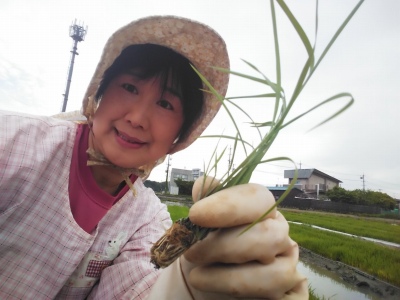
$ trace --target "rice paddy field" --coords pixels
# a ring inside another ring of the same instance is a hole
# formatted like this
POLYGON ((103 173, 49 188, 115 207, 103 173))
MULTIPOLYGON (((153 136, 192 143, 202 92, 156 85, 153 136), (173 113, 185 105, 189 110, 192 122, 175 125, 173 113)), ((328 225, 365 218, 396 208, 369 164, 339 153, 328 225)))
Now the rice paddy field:
MULTIPOLYGON (((400 250, 397 248, 390 247, 348 236, 344 236, 340 234, 316 229, 307 225, 314 225, 359 236, 364 236, 376 239, 388 241, 400 244, 400 221, 358 217, 347 215, 343 215, 331 214, 323 212, 315 212, 288 210, 280 210, 288 221, 304 223, 301 225, 290 223, 290 235, 302 247, 312 251, 327 258, 347 264, 394 285, 400 287, 400 250)), ((173 206, 169 206, 169 211, 173 220, 188 216, 188 207, 173 206)))
POLYGON ((171 216, 172 221, 175 221, 181 218, 187 217, 188 216, 189 208, 185 206, 175 206, 169 205, 168 208, 168 210, 171 216))
POLYGON ((371 218, 367 217, 335 214, 319 212, 281 209, 280 210, 288 221, 297 222, 318 226, 333 230, 347 233, 386 241, 400 244, 400 220, 371 218))

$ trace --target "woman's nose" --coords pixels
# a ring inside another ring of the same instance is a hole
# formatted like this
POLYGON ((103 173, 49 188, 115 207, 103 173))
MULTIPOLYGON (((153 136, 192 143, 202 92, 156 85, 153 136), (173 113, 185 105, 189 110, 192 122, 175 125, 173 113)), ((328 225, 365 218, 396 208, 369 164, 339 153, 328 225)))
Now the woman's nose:
POLYGON ((159 87, 159 79, 153 78, 148 80, 142 84, 139 93, 135 99, 128 108, 127 119, 133 127, 140 127, 146 129, 150 126, 151 120, 157 116, 155 116, 157 109, 157 102, 160 98, 162 94, 159 87))
POLYGON ((152 113, 152 109, 150 104, 148 100, 144 98, 140 98, 142 99, 137 99, 137 101, 134 101, 129 107, 126 114, 126 120, 134 127, 139 127, 143 129, 147 129, 149 126, 152 113))
POLYGON ((147 118, 148 120, 147 112, 147 108, 146 110, 143 106, 137 105, 133 105, 127 113, 126 116, 126 120, 130 123, 132 127, 140 127, 144 129, 148 127, 148 123, 147 118))

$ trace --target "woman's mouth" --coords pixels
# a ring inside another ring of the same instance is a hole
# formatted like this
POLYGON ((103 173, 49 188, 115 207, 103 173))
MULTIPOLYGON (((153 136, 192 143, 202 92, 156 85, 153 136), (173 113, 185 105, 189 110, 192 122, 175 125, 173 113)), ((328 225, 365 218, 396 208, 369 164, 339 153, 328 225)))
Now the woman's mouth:
POLYGON ((125 146, 129 145, 137 147, 140 146, 147 144, 141 140, 134 137, 132 137, 122 132, 118 131, 116 131, 117 139, 119 142, 119 143, 124 145, 125 146))

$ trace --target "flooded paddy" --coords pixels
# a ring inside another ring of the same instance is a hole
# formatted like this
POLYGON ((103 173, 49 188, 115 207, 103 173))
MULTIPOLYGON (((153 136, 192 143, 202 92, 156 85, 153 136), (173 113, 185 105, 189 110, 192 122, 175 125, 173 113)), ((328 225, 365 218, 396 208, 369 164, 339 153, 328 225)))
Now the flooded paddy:
POLYGON ((300 261, 298 268, 299 272, 306 276, 311 287, 314 291, 314 294, 321 298, 329 299, 333 300, 338 299, 367 300, 377 300, 382 299, 379 295, 368 289, 356 286, 343 280, 338 274, 328 271, 327 269, 313 264, 300 261))
POLYGON ((303 274, 308 278, 308 282, 315 294, 322 299, 339 300, 345 299, 358 300, 396 300, 400 299, 400 288, 385 282, 377 279, 372 276, 352 267, 336 261, 331 260, 316 254, 306 249, 300 248, 300 261, 298 265, 299 272, 303 274))

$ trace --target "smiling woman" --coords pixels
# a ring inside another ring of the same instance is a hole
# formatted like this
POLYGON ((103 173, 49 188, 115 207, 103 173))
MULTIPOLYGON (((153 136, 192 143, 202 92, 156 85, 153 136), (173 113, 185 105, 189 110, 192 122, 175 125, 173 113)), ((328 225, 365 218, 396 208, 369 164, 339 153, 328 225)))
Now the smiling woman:
POLYGON ((96 152, 107 158, 112 167, 94 166, 92 171, 97 183, 105 190, 117 192, 119 184, 123 178, 120 173, 114 166, 125 169, 139 168, 152 169, 157 161, 171 151, 171 146, 180 140, 184 140, 191 127, 200 116, 202 112, 203 103, 202 82, 191 66, 189 60, 168 48, 153 44, 141 44, 130 46, 124 49, 109 68, 105 71, 95 97, 97 110, 88 117, 92 119, 91 133, 89 137, 89 145, 96 152))
POLYGON ((202 82, 190 66, 191 62, 186 58, 167 48, 152 44, 142 44, 126 47, 115 61, 105 72, 96 95, 97 102, 102 96, 110 82, 114 78, 118 75, 126 73, 136 76, 140 79, 158 78, 160 88, 162 92, 168 91, 178 96, 182 102, 184 119, 179 137, 183 140, 194 122, 198 119, 202 112, 203 103, 202 82))
POLYGON ((99 106, 93 117, 92 135, 90 137, 90 144, 92 148, 106 156, 111 163, 123 168, 138 168, 147 164, 153 163, 170 151, 171 146, 181 130, 184 118, 180 99, 171 93, 162 91, 160 87, 161 83, 159 78, 140 79, 135 76, 122 74, 110 82, 102 96, 99 106))
MULTIPOLYGON (((205 86, 193 69, 192 65, 209 79, 221 95, 226 93, 229 75, 215 70, 212 66, 229 67, 229 60, 224 40, 214 30, 203 24, 187 19, 171 16, 155 16, 134 21, 123 27, 110 37, 84 97, 82 111, 87 120, 77 123, 49 117, 42 117, 0 111, 0 227, 4 236, 0 245, 0 265, 5 266, 0 273, 0 298, 39 299, 43 298, 94 299, 191 299, 195 293, 197 299, 220 299, 223 294, 229 298, 238 293, 244 297, 284 298, 286 292, 297 295, 299 299, 307 299, 307 282, 295 267, 298 260, 298 246, 288 236, 286 220, 271 215, 268 224, 274 224, 273 237, 266 227, 258 233, 258 240, 262 240, 268 255, 283 258, 255 264, 255 253, 245 251, 249 261, 238 260, 240 255, 230 255, 228 262, 238 264, 237 278, 246 276, 250 281, 232 291, 229 276, 231 268, 221 268, 220 262, 225 261, 220 239, 208 244, 200 253, 213 253, 212 261, 190 263, 183 258, 161 272, 151 264, 150 248, 171 225, 170 215, 153 191, 142 184, 154 167, 169 153, 175 153, 191 145, 211 122, 221 105, 220 101, 211 94, 204 91, 205 86), (212 278, 210 272, 201 267, 206 266, 218 266, 218 290, 209 291, 210 284, 201 285, 204 278, 212 278), (280 277, 271 286, 265 286, 265 278, 280 277), (196 280, 188 282, 192 269, 196 275, 196 280)), ((234 189, 247 198, 242 205, 265 200, 248 192, 248 185, 234 189)), ((227 233, 240 225, 229 222, 225 228, 227 233)), ((226 233, 224 240, 232 244, 237 239, 226 233)), ((254 240, 246 237, 246 244, 253 248, 254 240)), ((222 191, 220 195, 226 202, 229 195, 222 191)), ((242 206, 236 214, 246 214, 242 206)), ((210 212, 205 208, 201 214, 206 215, 210 212)))

